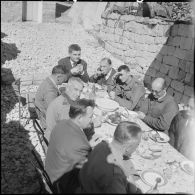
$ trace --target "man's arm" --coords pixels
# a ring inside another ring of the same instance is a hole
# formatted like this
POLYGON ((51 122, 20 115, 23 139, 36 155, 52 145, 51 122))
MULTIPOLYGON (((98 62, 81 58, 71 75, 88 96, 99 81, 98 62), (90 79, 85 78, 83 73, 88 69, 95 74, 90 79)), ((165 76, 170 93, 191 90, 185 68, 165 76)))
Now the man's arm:
POLYGON ((132 92, 131 90, 129 94, 127 91, 127 98, 131 100, 132 104, 130 109, 133 110, 138 103, 140 99, 145 93, 145 88, 142 86, 135 86, 134 88, 133 86, 132 92))
POLYGON ((167 104, 159 117, 156 118, 149 115, 146 115, 143 120, 146 124, 153 128, 157 130, 164 131, 169 129, 171 122, 174 117, 177 113, 179 109, 178 108, 177 104, 173 102, 171 102, 167 104))
POLYGON ((83 60, 81 64, 83 65, 83 73, 81 74, 81 78, 84 82, 88 82, 89 80, 89 76, 87 72, 87 63, 84 61, 83 60))
POLYGON ((45 99, 47 106, 48 109, 49 104, 59 95, 57 90, 53 88, 51 88, 47 90, 45 95, 45 99))

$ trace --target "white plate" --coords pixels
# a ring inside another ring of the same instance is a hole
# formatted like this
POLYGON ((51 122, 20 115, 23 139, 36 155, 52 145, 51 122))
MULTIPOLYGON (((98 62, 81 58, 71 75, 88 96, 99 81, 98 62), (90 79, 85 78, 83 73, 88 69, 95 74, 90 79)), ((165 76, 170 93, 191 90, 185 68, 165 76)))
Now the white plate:
POLYGON ((158 132, 160 136, 163 140, 161 140, 161 139, 157 137, 156 140, 155 139, 153 136, 158 133, 155 132, 157 131, 151 131, 153 132, 149 133, 149 137, 153 140, 159 142, 160 143, 164 143, 169 141, 170 139, 168 135, 162 132, 158 131, 158 132))
POLYGON ((106 111, 110 112, 114 111, 119 108, 119 104, 116 102, 112 100, 105 98, 96 98, 96 104, 98 108, 104 111, 106 111))
POLYGON ((180 163, 180 165, 183 171, 184 170, 187 174, 192 175, 194 174, 194 165, 192 161, 184 161, 180 163))
POLYGON ((167 182, 167 181, 164 176, 160 173, 156 171, 152 170, 145 170, 147 171, 143 171, 140 175, 141 178, 143 182, 150 186, 154 186, 156 182, 155 181, 157 177, 160 177, 161 178, 161 182, 157 184, 159 185, 157 186, 162 186, 166 184, 167 182))

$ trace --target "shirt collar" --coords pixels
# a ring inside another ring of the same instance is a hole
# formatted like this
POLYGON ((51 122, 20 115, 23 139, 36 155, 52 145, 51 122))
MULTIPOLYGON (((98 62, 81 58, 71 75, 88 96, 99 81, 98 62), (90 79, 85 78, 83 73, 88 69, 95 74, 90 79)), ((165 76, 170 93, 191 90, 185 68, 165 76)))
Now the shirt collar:
POLYGON ((49 78, 52 82, 57 89, 58 87, 58 85, 57 85, 52 77, 49 77, 49 78))
POLYGON ((83 129, 81 128, 70 119, 68 119, 72 126, 73 126, 78 129, 79 129, 84 133, 83 129))
POLYGON ((72 66, 73 67, 74 67, 74 63, 77 63, 73 61, 72 61, 70 57, 70 62, 72 66))
POLYGON ((112 71, 112 67, 111 69, 105 77, 106 81, 110 76, 112 71))

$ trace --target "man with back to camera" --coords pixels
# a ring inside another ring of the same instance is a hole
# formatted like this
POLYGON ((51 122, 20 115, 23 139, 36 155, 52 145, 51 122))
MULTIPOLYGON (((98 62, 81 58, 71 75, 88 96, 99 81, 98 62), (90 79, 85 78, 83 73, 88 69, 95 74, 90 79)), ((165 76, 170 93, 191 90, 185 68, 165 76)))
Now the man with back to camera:
POLYGON ((179 108, 173 97, 166 92, 166 86, 165 79, 161 78, 156 78, 152 83, 151 88, 152 86, 152 92, 153 93, 149 94, 147 98, 140 99, 135 109, 138 113, 138 117, 144 121, 147 125, 154 129, 159 131, 163 131, 168 134, 168 130, 170 126, 172 120, 174 116, 178 113, 179 109, 179 108))
POLYGON ((113 76, 116 72, 114 68, 112 66, 112 61, 108 58, 102 58, 100 62, 100 66, 97 70, 95 74, 90 77, 90 82, 98 83, 99 85, 103 85, 107 86, 108 91, 110 91, 111 84, 112 82, 112 78, 113 76))
POLYGON ((45 130, 46 128, 46 111, 49 105, 56 97, 60 95, 60 91, 58 89, 58 85, 60 85, 68 79, 68 72, 61 67, 63 66, 58 65, 52 68, 52 74, 43 81, 40 85, 36 93, 35 98, 35 106, 36 111, 41 123, 42 128, 45 130))
POLYGON ((89 76, 87 72, 87 63, 79 57, 81 57, 81 47, 77 44, 73 44, 69 46, 68 50, 69 56, 58 61, 58 64, 63 66, 64 70, 70 71, 69 72, 69 77, 74 76, 76 76, 82 79, 85 83, 89 81, 89 76))
POLYGON ((180 110, 177 114, 173 119, 170 126, 169 131, 168 131, 170 139, 169 143, 177 150, 187 158, 192 161, 195 161, 195 141, 194 143, 195 137, 195 108, 194 97, 191 97, 189 100, 186 110, 180 110))
POLYGON ((110 98, 118 102, 120 105, 121 106, 125 107, 131 110, 133 110, 137 104, 139 100, 145 93, 145 89, 142 83, 131 74, 130 71, 129 67, 126 65, 121 65, 118 69, 118 71, 113 77, 111 89, 110 93, 109 91, 110 98))
POLYGON ((88 154, 91 150, 90 145, 83 131, 83 129, 88 127, 92 120, 93 110, 95 106, 95 102, 93 100, 81 99, 75 105, 71 105, 70 108, 69 115, 70 119, 67 120, 65 119, 59 122, 52 131, 50 138, 50 143, 47 151, 45 163, 45 168, 55 188, 59 188, 61 193, 71 193, 75 192, 75 191, 78 186, 78 174, 79 170, 75 168, 78 164, 87 159, 88 154))
POLYGON ((81 187, 81 193, 119 193, 123 194, 130 193, 141 193, 140 189, 136 187, 133 176, 129 171, 129 165, 128 168, 124 165, 123 156, 125 153, 131 154, 135 151, 139 144, 141 139, 141 128, 135 123, 126 121, 119 123, 115 130, 113 139, 111 143, 107 143, 106 141, 103 141, 94 147, 93 151, 89 155, 88 160, 83 166, 80 171, 79 176, 81 187))

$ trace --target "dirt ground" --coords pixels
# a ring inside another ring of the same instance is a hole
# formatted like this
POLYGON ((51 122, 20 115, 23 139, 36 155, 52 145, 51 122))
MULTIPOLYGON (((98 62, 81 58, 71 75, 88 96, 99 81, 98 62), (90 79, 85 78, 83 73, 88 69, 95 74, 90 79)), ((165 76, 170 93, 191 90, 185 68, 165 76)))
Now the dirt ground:
MULTIPOLYGON (((80 45, 82 49, 82 58, 87 62, 89 75, 92 75, 97 68, 102 57, 110 57, 115 68, 123 64, 120 60, 116 59, 99 45, 97 40, 91 35, 84 31, 82 27, 72 28, 69 24, 57 23, 47 23, 39 24, 31 22, 7 22, 9 21, 1 23, 1 66, 6 69, 10 69, 16 79, 34 74, 42 73, 46 76, 50 74, 52 69, 60 59, 68 55, 67 49, 70 44, 76 43, 80 45)), ((32 125, 32 121, 28 122, 25 118, 30 116, 26 107, 21 107, 21 117, 24 118, 19 121, 19 102, 12 86, 1 85, 1 138, 2 156, 1 165, 2 169, 1 174, 1 194, 14 193, 38 193, 41 189, 40 178, 30 162, 33 158, 30 152, 31 147, 35 147, 39 156, 43 159, 43 152, 40 146, 39 141, 32 125)), ((24 91, 36 91, 36 87, 27 87, 22 90, 24 91)))

